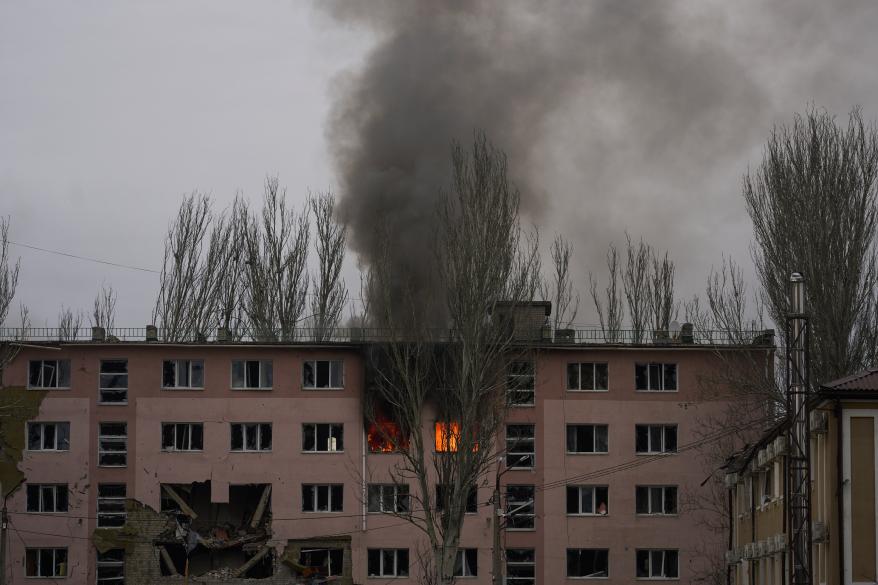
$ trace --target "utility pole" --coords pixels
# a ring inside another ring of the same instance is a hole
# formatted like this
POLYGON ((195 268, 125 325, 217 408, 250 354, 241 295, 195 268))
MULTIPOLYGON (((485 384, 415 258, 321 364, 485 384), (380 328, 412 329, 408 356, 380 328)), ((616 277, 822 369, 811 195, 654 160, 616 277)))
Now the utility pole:
POLYGON ((0 585, 6 585, 6 548, 7 536, 8 520, 6 499, 4 496, 2 514, 0 517, 0 585))
POLYGON ((495 585, 502 585, 502 560, 501 537, 501 520, 503 517, 503 512, 501 508, 500 483, 500 479, 501 475, 500 468, 504 458, 500 456, 497 460, 497 468, 495 480, 495 485, 492 502, 493 504, 493 546, 492 553, 493 557, 492 580, 495 585))

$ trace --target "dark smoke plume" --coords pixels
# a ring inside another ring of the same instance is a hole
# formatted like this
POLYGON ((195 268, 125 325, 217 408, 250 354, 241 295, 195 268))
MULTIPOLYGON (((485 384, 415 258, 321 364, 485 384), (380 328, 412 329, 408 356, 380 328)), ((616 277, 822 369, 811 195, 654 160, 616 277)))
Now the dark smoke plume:
MULTIPOLYGON (((568 206, 582 214, 581 206, 612 206, 612 172, 630 176, 636 169, 626 169, 612 157, 635 151, 654 160, 657 168, 670 159, 668 138, 673 132, 687 136, 689 149, 700 140, 723 141, 723 148, 738 148, 749 133, 740 129, 739 114, 761 108, 762 97, 743 70, 724 50, 683 37, 666 2, 513 2, 447 2, 430 0, 423 2, 331 2, 331 14, 341 23, 370 26, 380 37, 361 70, 339 82, 328 133, 342 185, 341 218, 349 224, 353 249, 366 264, 375 259, 379 245, 376 227, 384 221, 392 239, 391 260, 394 269, 409 276, 417 290, 426 290, 431 282, 433 255, 430 245, 437 195, 448 184, 451 140, 468 143, 476 130, 484 131, 493 143, 508 154, 511 177, 522 192, 522 210, 535 222, 550 208, 568 206), (563 184, 546 167, 546 151, 574 162, 577 184, 563 184), (563 142, 545 140, 548 126, 562 129, 563 142), (592 130, 581 136, 570 136, 570 127, 592 130), (576 120, 568 129, 561 116, 576 120), (619 142, 623 131, 632 144, 619 142)), ((599 224, 591 232, 568 233, 578 248, 601 260, 611 235, 599 224)))

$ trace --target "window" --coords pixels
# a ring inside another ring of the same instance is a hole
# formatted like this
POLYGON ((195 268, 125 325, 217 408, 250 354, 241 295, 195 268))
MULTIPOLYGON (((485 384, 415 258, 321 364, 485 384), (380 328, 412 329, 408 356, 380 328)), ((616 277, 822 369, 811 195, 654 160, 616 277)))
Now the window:
POLYGON ((567 549, 567 578, 604 578, 608 577, 608 549, 567 549))
POLYGON ((508 549, 505 550, 506 564, 506 585, 535 585, 535 553, 534 549, 508 549))
POLYGON ((369 423, 367 431, 367 440, 369 447, 370 453, 388 453, 397 452, 400 448, 404 449, 408 446, 397 423, 383 419, 369 423))
POLYGON ((533 468, 535 464, 535 427, 531 424, 523 425, 507 425, 506 430, 506 445, 507 467, 512 468, 533 468))
POLYGON ((458 549, 456 555, 453 573, 453 577, 478 577, 478 564, 477 566, 478 549, 470 548, 465 549, 458 549))
POLYGON ((67 484, 28 484, 26 488, 27 502, 27 511, 41 513, 59 513, 68 511, 68 489, 67 484))
POLYGON ((409 575, 409 553, 408 549, 368 549, 367 553, 368 577, 404 577, 409 575))
POLYGON ((124 585, 125 581, 124 572, 124 563, 125 553, 124 549, 110 549, 103 553, 97 551, 97 585, 124 585))
POLYGON ((370 484, 368 487, 368 512, 377 513, 394 513, 401 514, 410 512, 410 503, 409 486, 406 484, 370 484))
MULTIPOLYGON (((458 422, 447 422, 437 421, 435 424, 435 450, 437 453, 446 452, 456 452, 458 449, 458 443, 464 438, 458 422)), ((472 449, 474 452, 478 450, 477 442, 472 449)), ((473 429, 472 434, 476 434, 477 430, 473 429)))
POLYGON ((509 404, 513 406, 528 406, 534 404, 535 386, 534 363, 531 361, 515 361, 510 364, 507 376, 507 396, 509 404))
POLYGON ((567 435, 566 440, 568 453, 608 453, 608 425, 588 425, 567 425, 567 435))
POLYGON ((70 360, 30 360, 29 367, 28 388, 70 388, 70 360))
POLYGON ((203 423, 162 423, 162 451, 199 451, 203 450, 203 423))
POLYGON ((271 389, 273 385, 273 364, 271 360, 232 360, 232 389, 271 389))
POLYGON ((649 363, 637 363, 635 366, 635 386, 637 391, 677 391, 677 364, 649 363))
POLYGON ((579 486, 567 485, 567 515, 608 515, 608 486, 599 486, 579 485, 579 486))
POLYGON ((673 515, 678 513, 677 496, 677 486, 636 486, 636 513, 640 515, 673 515))
POLYGON ((600 363, 584 362, 582 363, 567 363, 567 389, 574 391, 608 391, 608 363, 600 363))
POLYGON ((193 504, 193 491, 190 485, 172 484, 160 484, 160 512, 163 513, 178 515, 182 514, 182 509, 180 504, 178 498, 191 508, 193 504), (176 498, 170 494, 176 494, 176 498))
POLYGON ((28 450, 37 451, 68 451, 70 446, 70 426, 68 422, 58 422, 54 423, 42 422, 27 422, 28 446, 28 450))
POLYGON ((99 466, 106 467, 123 467, 127 465, 127 424, 123 422, 107 422, 99 424, 99 466))
POLYGON ((506 507, 507 529, 533 529, 535 526, 535 508, 534 504, 535 490, 534 485, 506 485, 506 507))
POLYGON ((270 451, 272 447, 272 423, 231 423, 231 450, 247 452, 250 451, 270 451))
POLYGON ((163 362, 162 379, 162 388, 173 388, 188 389, 193 388, 204 389, 204 364, 203 360, 166 360, 163 362))
POLYGON ((636 550, 636 574, 637 578, 657 579, 674 579, 678 578, 678 550, 636 550))
POLYGON ((760 505, 763 506, 772 500, 773 496, 773 468, 765 471, 760 472, 760 481, 762 489, 762 493, 760 499, 760 505))
POLYGON ((26 555, 25 577, 67 577, 67 548, 26 548, 26 555))
POLYGON ((119 360, 102 360, 100 365, 99 386, 99 402, 112 404, 115 403, 127 403, 128 375, 128 362, 126 358, 119 360))
MULTIPOLYGON (((442 512, 449 508, 452 493, 446 484, 436 484, 436 510, 442 512)), ((466 497, 464 514, 473 514, 477 513, 478 506, 477 487, 472 485, 466 497)))
POLYGON ((343 485, 339 484, 326 484, 324 485, 302 484, 302 508, 303 512, 339 512, 343 511, 343 485))
POLYGON ((97 512, 97 526, 103 528, 114 528, 124 526, 127 518, 125 503, 127 489, 125 484, 98 484, 97 512))
POLYGON ((303 363, 303 387, 307 389, 343 389, 343 360, 308 360, 303 363))
POLYGON ((677 425, 636 425, 636 453, 644 454, 672 453, 677 451, 677 425))
POLYGON ((344 550, 340 548, 313 548, 311 549, 302 549, 300 552, 299 564, 316 569, 321 577, 343 576, 343 556, 344 550))
POLYGON ((343 424, 329 424, 325 423, 315 424, 302 424, 303 432, 303 451, 314 452, 340 452, 344 450, 343 435, 343 424))

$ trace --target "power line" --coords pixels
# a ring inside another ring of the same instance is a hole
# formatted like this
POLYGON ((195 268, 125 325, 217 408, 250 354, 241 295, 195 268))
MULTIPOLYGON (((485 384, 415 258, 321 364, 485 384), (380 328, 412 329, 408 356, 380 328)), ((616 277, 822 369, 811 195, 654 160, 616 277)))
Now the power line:
POLYGON ((152 269, 119 263, 78 255, 60 251, 17 242, 9 240, 9 243, 18 246, 51 254, 58 255, 91 262, 123 268, 152 273, 159 274, 159 271, 152 269))

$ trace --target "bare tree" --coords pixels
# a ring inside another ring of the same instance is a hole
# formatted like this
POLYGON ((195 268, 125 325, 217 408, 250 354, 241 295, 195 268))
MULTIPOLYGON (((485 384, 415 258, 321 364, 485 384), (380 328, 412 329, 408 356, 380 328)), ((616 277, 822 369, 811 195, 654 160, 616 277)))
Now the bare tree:
POLYGON ((668 333, 671 321, 675 319, 678 311, 678 305, 675 299, 675 264, 670 258, 666 251, 664 256, 660 258, 653 254, 651 263, 652 269, 650 276, 651 283, 649 288, 650 292, 650 312, 653 318, 654 330, 658 332, 668 333))
POLYGON ((600 323, 604 340, 609 343, 620 342, 620 333, 624 317, 624 307, 622 297, 618 288, 619 276, 618 251, 612 243, 608 249, 606 257, 608 273, 608 283, 602 296, 599 292, 597 279, 589 272, 590 291, 600 323))
POLYGON ((62 306, 58 316, 59 340, 66 341, 72 341, 77 339, 84 317, 82 310, 75 313, 71 308, 62 306))
POLYGON ((224 251, 220 258, 220 265, 217 271, 216 282, 217 315, 219 327, 226 331, 230 340, 241 340, 247 332, 247 325, 244 305, 245 293, 245 273, 247 266, 246 242, 249 212, 246 204, 240 196, 236 196, 229 214, 214 226, 211 236, 211 242, 225 242, 224 251))
POLYGON ((108 333, 113 329, 115 321, 115 311, 117 295, 112 286, 102 285, 101 291, 98 292, 94 300, 92 313, 90 317, 91 327, 103 327, 108 333))
POLYGON ((626 264, 622 272, 622 285, 627 304, 633 343, 638 343, 644 341, 647 328, 650 323, 652 285, 650 276, 652 253, 651 248, 641 239, 635 247, 630 236, 626 232, 627 246, 626 264))
POLYGON ((266 178, 261 218, 250 217, 246 229, 245 309, 251 333, 256 339, 289 341, 293 339, 304 310, 308 286, 308 274, 305 268, 309 241, 309 220, 307 212, 297 214, 287 206, 285 198, 286 190, 279 190, 278 177, 266 178))
POLYGON ((574 291, 573 285, 570 275, 570 261, 573 251, 570 242, 560 234, 555 237, 550 252, 553 270, 550 278, 541 286, 543 297, 552 301, 554 309, 553 324, 553 330, 570 327, 574 321, 579 310, 580 298, 578 292, 574 291))
POLYGON ((0 217, 0 326, 4 323, 17 287, 20 267, 20 260, 16 260, 12 265, 9 255, 9 236, 10 219, 0 217))
POLYGON ((347 231, 345 226, 337 222, 335 216, 335 197, 330 191, 311 198, 309 202, 316 226, 316 248, 318 259, 317 271, 312 278, 314 289, 311 304, 311 310, 315 331, 315 341, 329 340, 338 326, 341 315, 348 298, 348 292, 340 273, 345 256, 347 231))
POLYGON ((429 572, 424 582, 451 583, 462 522, 471 490, 482 482, 495 459, 495 439, 503 423, 506 401, 505 376, 513 359, 522 359, 507 318, 536 295, 538 258, 533 238, 523 237, 519 223, 519 192, 508 183, 505 155, 493 147, 484 136, 478 134, 469 153, 456 143, 452 149, 452 189, 444 194, 438 213, 435 246, 440 297, 447 312, 449 329, 438 339, 425 325, 431 318, 420 311, 429 304, 409 293, 401 302, 387 302, 399 289, 400 274, 386 261, 387 253, 373 268, 374 290, 385 296, 376 303, 384 313, 379 319, 388 326, 392 341, 373 348, 370 421, 380 429, 383 415, 393 419, 401 431, 394 443, 401 459, 393 473, 395 483, 413 481, 417 488, 410 511, 400 515, 422 530, 429 541, 432 558, 422 564, 429 572), (436 420, 436 432, 424 433, 424 427, 436 420), (443 487, 439 495, 433 489, 436 482, 443 487))

